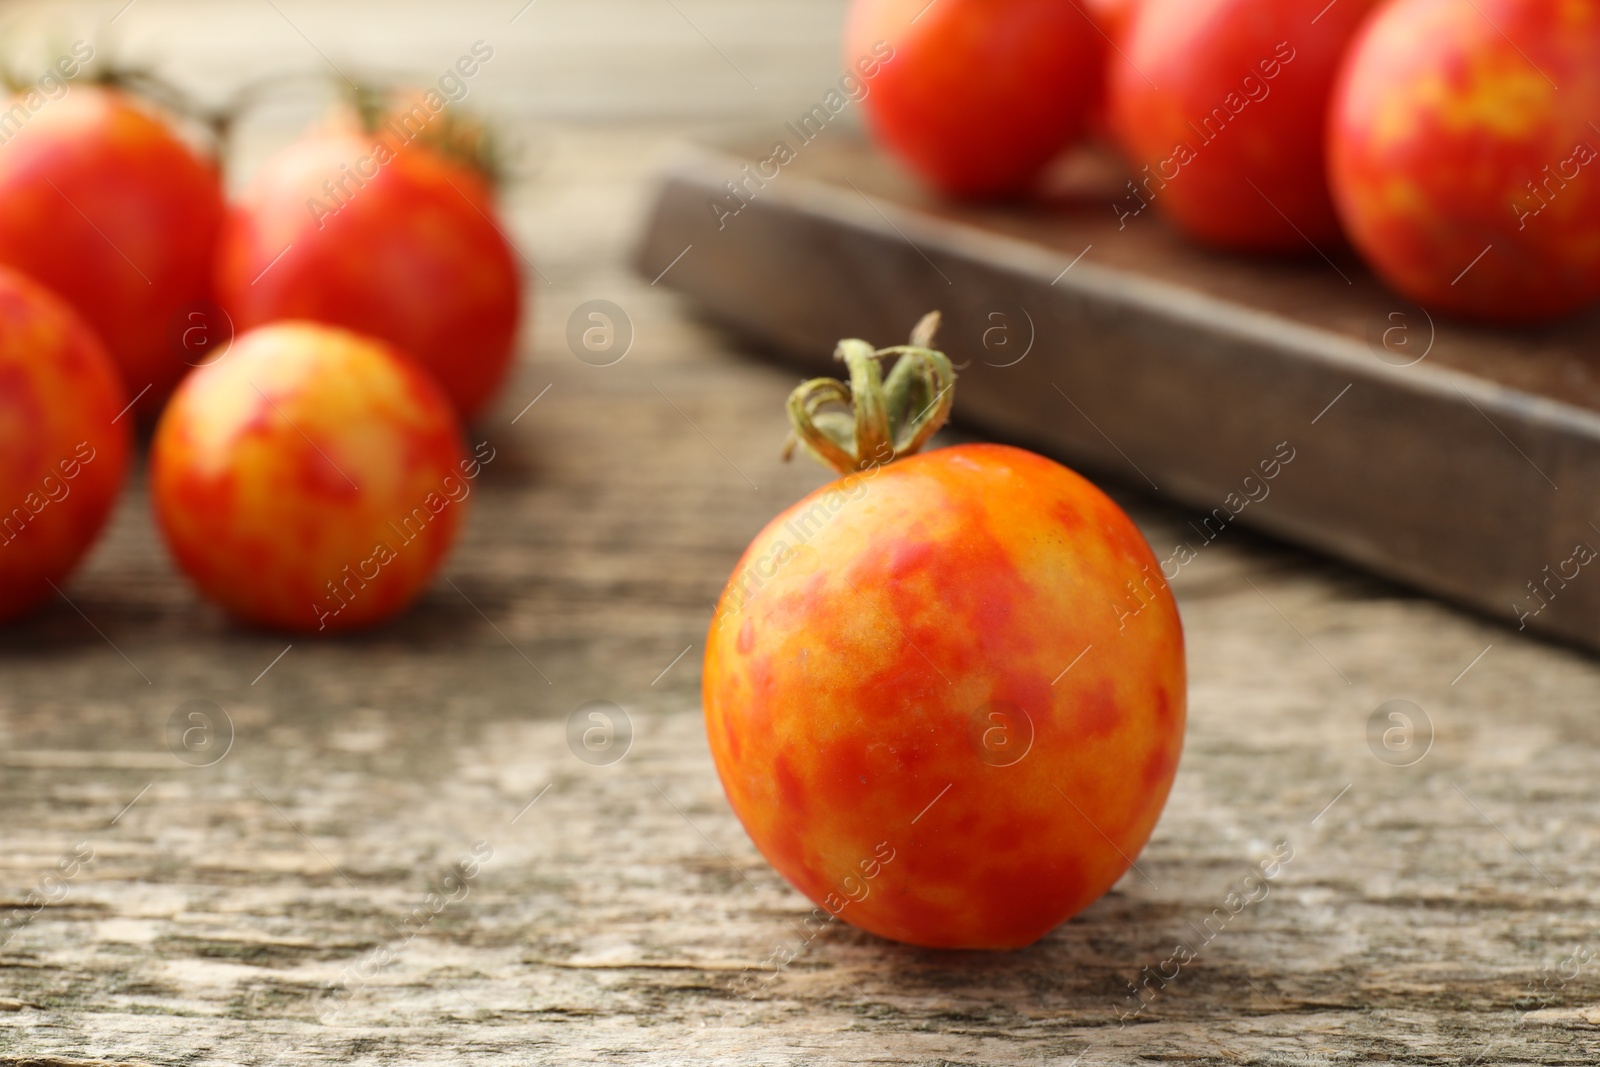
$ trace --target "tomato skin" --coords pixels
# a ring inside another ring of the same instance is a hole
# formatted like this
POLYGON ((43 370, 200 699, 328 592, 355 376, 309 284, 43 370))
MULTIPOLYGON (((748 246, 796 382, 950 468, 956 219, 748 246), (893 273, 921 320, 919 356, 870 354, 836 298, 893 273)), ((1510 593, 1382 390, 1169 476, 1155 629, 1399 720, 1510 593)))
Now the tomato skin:
POLYGON ((28 613, 54 592, 96 540, 123 484, 130 445, 130 417, 118 418, 128 400, 115 364, 89 326, 59 297, 8 268, 0 267, 0 457, 0 613, 0 623, 28 613))
POLYGON ((1099 28, 1112 43, 1119 47, 1137 11, 1140 0, 1084 0, 1084 6, 1099 28))
POLYGON ((1123 41, 1133 25, 1134 14, 1138 14, 1140 0, 1085 0, 1083 6, 1107 39, 1106 69, 1094 94, 1094 101, 1090 108, 1090 133, 1103 141, 1111 141, 1116 138, 1110 120, 1110 78, 1115 67, 1126 62, 1122 55, 1123 41))
POLYGON ((1111 113, 1115 132, 1134 169, 1134 186, 1117 212, 1137 214, 1148 201, 1191 238, 1226 249, 1313 253, 1307 242, 1326 248, 1340 240, 1339 224, 1327 186, 1323 130, 1340 57, 1375 0, 1228 0, 1144 0, 1138 9, 1111 72, 1111 113))
POLYGON ((1108 43, 1105 70, 1095 93, 1088 123, 1090 131, 1096 138, 1109 139, 1113 137, 1109 108, 1110 77, 1115 66, 1123 62, 1120 49, 1135 17, 1139 0, 1085 0, 1084 9, 1090 14, 1108 43))
POLYGON ((1329 130, 1330 177, 1340 210, 1353 242, 1385 281, 1412 300, 1437 310, 1500 322, 1536 321, 1575 311, 1600 298, 1600 134, 1591 124, 1600 114, 1600 3, 1584 0, 1557 4, 1502 0, 1398 0, 1378 13, 1350 52, 1335 99, 1329 130))
POLYGON ((1077 6, 1057 0, 937 0, 853 0, 846 29, 845 64, 853 70, 861 59, 883 58, 882 41, 893 51, 870 79, 863 104, 870 127, 879 141, 919 176, 945 195, 970 198, 1011 196, 1026 192, 1049 161, 1083 132, 1101 85, 1105 62, 1105 41, 1092 22, 1077 6))
POLYGON ((1013 948, 1031 943, 1099 897, 1120 877, 1148 839, 1165 801, 1181 754, 1186 704, 1182 624, 1153 554, 1126 514, 1081 476, 1037 455, 1001 445, 964 445, 919 455, 826 485, 777 517, 751 544, 722 597, 708 637, 703 686, 709 744, 728 799, 762 854, 801 892, 846 921, 887 938, 934 948, 1013 948), (1002 700, 1022 709, 1034 736, 1024 755, 993 758, 1024 739, 1023 717, 1014 716, 1007 736, 992 739, 985 707, 1002 700))
POLYGON ((415 598, 443 561, 466 511, 471 475, 454 412, 430 375, 394 348, 370 338, 309 322, 281 322, 241 335, 222 358, 197 370, 180 386, 159 423, 151 452, 151 485, 157 518, 171 552, 202 593, 245 622, 300 632, 339 631, 368 626, 399 612, 415 598))
MULTIPOLYGON (((198 156, 162 121, 117 91, 75 83, 65 96, 44 103, 0 149, 0 262, 28 274, 64 298, 98 333, 115 360, 130 398, 151 386, 136 403, 138 417, 151 420, 189 366, 169 340, 169 327, 186 303, 210 298, 210 267, 225 205, 216 165, 198 156)), ((12 97, 4 107, 15 107, 22 97, 12 97)))
POLYGON ((392 133, 364 134, 336 126, 308 134, 265 164, 225 223, 215 271, 219 300, 242 331, 278 319, 306 319, 335 325, 391 342, 430 370, 464 419, 477 415, 493 397, 509 369, 521 311, 521 288, 512 250, 497 228, 490 189, 480 176, 416 141, 403 145, 392 133))

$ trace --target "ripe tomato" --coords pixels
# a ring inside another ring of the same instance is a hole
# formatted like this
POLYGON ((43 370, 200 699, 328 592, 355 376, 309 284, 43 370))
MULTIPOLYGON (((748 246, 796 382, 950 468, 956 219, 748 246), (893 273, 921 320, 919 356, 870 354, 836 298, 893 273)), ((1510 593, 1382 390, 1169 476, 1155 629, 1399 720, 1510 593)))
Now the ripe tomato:
POLYGON ((75 84, 62 96, 31 110, 24 95, 7 100, 0 131, 8 135, 0 155, 0 261, 31 276, 64 297, 100 335, 117 364, 130 398, 142 393, 135 408, 141 417, 153 417, 190 365, 169 340, 169 329, 187 305, 210 297, 209 273, 225 203, 216 166, 190 149, 168 125, 116 90, 75 84))
POLYGON ((117 370, 100 340, 68 305, 33 282, 7 268, 0 268, 0 457, 0 621, 9 621, 29 611, 54 592, 96 539, 122 485, 130 444, 129 419, 119 418, 127 401, 117 370))
POLYGON ((1113 207, 1124 224, 1153 202, 1187 235, 1221 247, 1265 251, 1312 251, 1306 244, 1323 245, 1339 240, 1339 227, 1325 178, 1323 129, 1339 58, 1374 0, 1157 0, 1143 0, 1121 47, 1127 58, 1111 64, 1111 107, 1114 129, 1135 170, 1126 196, 1113 207))
POLYGON ((722 594, 707 640, 702 692, 710 747, 728 799, 758 848, 790 883, 832 914, 884 937, 932 947, 1011 948, 1031 943, 1099 897, 1125 872, 1152 832, 1177 769, 1185 722, 1185 670, 1180 619, 1153 553, 1129 518, 1093 485, 1056 463, 1010 446, 960 445, 875 466, 871 461, 782 512, 751 543, 722 594))
POLYGON ((1110 41, 1120 48, 1122 39, 1135 15, 1140 0, 1085 0, 1085 7, 1101 30, 1110 41))
POLYGON ((491 399, 509 368, 520 315, 521 289, 513 253, 496 220, 491 191, 478 173, 395 131, 412 129, 395 123, 372 135, 341 124, 311 132, 264 165, 226 222, 215 274, 219 299, 241 330, 284 318, 308 319, 340 326, 391 342, 429 369, 464 419, 476 416, 491 399))
POLYGON ((466 458, 453 408, 427 373, 385 343, 319 324, 284 321, 241 335, 224 357, 195 371, 177 390, 158 426, 151 453, 151 491, 160 525, 176 560, 204 594, 244 621, 295 631, 345 630, 375 623, 402 610, 422 590, 454 541, 479 464, 466 458))
POLYGON ((1113 137, 1109 112, 1109 86, 1112 69, 1126 62, 1122 54, 1123 42, 1135 16, 1139 0, 1086 0, 1085 6, 1108 43, 1109 48, 1106 58, 1106 69, 1097 89, 1088 122, 1090 130, 1097 138, 1113 137))
POLYGON ((1500 321, 1539 320, 1577 310, 1600 297, 1600 136, 1592 123, 1600 120, 1600 4, 1593 0, 1556 4, 1519 0, 1397 0, 1375 16, 1351 51, 1336 95, 1328 134, 1332 186, 1352 240, 1380 276, 1411 299, 1440 310, 1500 321))
POLYGON ((865 113, 878 140, 919 176, 948 196, 993 197, 1025 193, 1051 159, 1083 132, 1103 79, 1105 40, 1092 22, 1076 5, 1053 0, 875 0, 853 0, 844 41, 846 66, 866 79, 865 113))

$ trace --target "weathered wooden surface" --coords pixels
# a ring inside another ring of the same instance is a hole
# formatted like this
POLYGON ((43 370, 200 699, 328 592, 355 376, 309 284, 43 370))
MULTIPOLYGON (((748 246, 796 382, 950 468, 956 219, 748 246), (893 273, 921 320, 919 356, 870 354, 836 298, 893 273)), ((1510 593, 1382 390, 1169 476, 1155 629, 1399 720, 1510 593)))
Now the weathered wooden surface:
MULTIPOLYGON (((499 450, 479 482, 467 538, 417 610, 381 632, 333 642, 294 641, 232 628, 177 579, 155 538, 139 478, 97 554, 44 616, 0 638, 0 903, 17 908, 65 858, 94 854, 0 950, 0 1063, 306 1064, 318 1062, 892 1064, 1330 1063, 1384 1058, 1422 1063, 1592 1063, 1600 1045, 1595 943, 1600 679, 1595 663, 1230 529, 1178 575, 1192 674, 1190 737, 1171 803, 1139 867, 1086 913, 1023 953, 931 953, 885 943, 835 923, 808 941, 800 926, 810 907, 762 863, 723 800, 699 729, 697 661, 711 602, 749 536, 824 473, 778 462, 780 404, 794 377, 755 360, 625 268, 653 169, 687 121, 578 123, 534 102, 521 120, 547 137, 542 169, 512 195, 513 229, 545 275, 518 380, 478 432, 499 450), (1166 961, 1280 839, 1295 849, 1266 897, 1246 907, 1126 1026, 1127 984, 1166 961), (592 297, 624 306, 638 333, 631 353, 610 368, 584 365, 565 347, 566 315, 592 297), (566 716, 591 698, 621 704, 636 728, 629 754, 609 767, 581 763, 565 743, 566 716), (192 699, 214 700, 233 722, 233 747, 211 767, 188 766, 168 750, 167 720, 192 699), (1366 741, 1372 711, 1394 697, 1421 705, 1437 736, 1411 767, 1381 763, 1366 741), (444 881, 480 840, 475 878, 444 881), (459 897, 431 916, 430 891, 459 897)), ((712 36, 746 26, 729 56, 790 85, 829 84, 836 8, 676 3, 712 36)), ((445 13, 283 5, 309 35, 356 42, 358 29, 425 70, 448 61, 473 20, 507 19, 516 5, 455 4, 445 13)), ((140 0, 116 25, 167 40, 174 69, 219 62, 193 24, 213 8, 140 0)), ((597 26, 659 16, 650 2, 540 0, 533 11, 597 26)), ((1123 493, 1159 552, 1193 534, 1184 513, 1123 493)), ((692 118, 698 97, 682 87, 722 62, 680 23, 683 80, 661 87, 692 118)), ((237 9, 258 46, 298 61, 306 43, 253 6, 237 9)), ((640 76, 585 38, 590 60, 632 84, 642 114, 668 61, 640 76)), ((756 95, 741 114, 779 123, 788 104, 756 95)), ((489 99, 512 99, 520 72, 509 63, 489 99)))

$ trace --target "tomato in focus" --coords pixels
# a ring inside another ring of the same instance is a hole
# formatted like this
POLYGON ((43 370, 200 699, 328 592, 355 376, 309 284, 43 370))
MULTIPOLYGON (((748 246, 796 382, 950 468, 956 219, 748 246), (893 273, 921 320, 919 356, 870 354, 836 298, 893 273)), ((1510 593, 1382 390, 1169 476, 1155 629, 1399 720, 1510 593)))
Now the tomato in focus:
POLYGON ((1327 186, 1324 147, 1325 118, 1340 58, 1375 0, 1142 0, 1111 70, 1111 111, 1114 130, 1135 171, 1126 194, 1114 207, 1124 224, 1152 204, 1187 235, 1211 245, 1238 250, 1310 253, 1340 242, 1339 225, 1327 186))
POLYGON ((1045 166, 1084 131, 1092 108, 1100 93, 1105 63, 1105 38, 1079 6, 1057 0, 938 0, 854 0, 844 36, 846 69, 867 72, 857 64, 870 61, 876 72, 867 78, 868 93, 862 103, 875 138, 915 173, 943 194, 958 197, 1004 197, 1027 193, 1045 166))
MULTIPOLYGON (((932 947, 996 949, 1028 945, 1100 897, 1128 868, 1152 833, 1176 772, 1185 727, 1186 683, 1181 620, 1154 555, 1125 512, 1078 474, 1033 453, 994 444, 961 445, 899 459, 904 436, 857 433, 856 468, 778 515, 750 544, 722 595, 707 640, 702 691, 710 747, 728 799, 760 851, 790 883, 831 914, 886 938, 932 947)), ((922 389, 886 403, 889 410, 915 411, 937 390, 922 389)), ((876 387, 853 370, 851 395, 876 387)))
POLYGON ((128 400, 115 364, 89 326, 60 298, 11 270, 0 266, 0 457, 0 623, 18 618, 51 596, 97 539, 123 482, 130 444, 132 417, 123 415, 128 400))
POLYGON ((209 299, 212 255, 225 208, 217 166, 191 149, 167 123, 119 91, 75 83, 67 93, 30 113, 15 96, 3 106, 27 116, 14 130, 11 119, 0 155, 0 262, 33 277, 69 302, 105 342, 140 417, 151 420, 190 365, 169 340, 169 330, 189 304, 209 299))
POLYGON ((195 371, 177 390, 158 426, 151 453, 151 487, 157 518, 173 557, 202 593, 245 622, 293 631, 341 631, 374 624, 405 609, 437 570, 456 537, 482 457, 467 458, 454 410, 429 374, 386 343, 307 321, 282 322, 242 334, 222 358, 195 371))
POLYGON ((374 135, 341 123, 310 132, 263 166, 225 223, 216 269, 218 299, 241 331, 278 319, 311 319, 380 338, 400 348, 431 372, 465 421, 480 413, 494 395, 509 369, 521 311, 521 289, 512 249, 496 223, 492 190, 476 171, 437 152, 417 137, 407 142, 395 133, 397 122, 374 135))
POLYGON ((1384 280, 1410 299, 1437 310, 1502 322, 1537 321, 1578 310, 1600 298, 1600 136, 1593 123, 1600 120, 1600 1, 1549 3, 1532 0, 1398 0, 1379 11, 1352 49, 1335 100, 1328 136, 1332 187, 1352 241, 1384 280))

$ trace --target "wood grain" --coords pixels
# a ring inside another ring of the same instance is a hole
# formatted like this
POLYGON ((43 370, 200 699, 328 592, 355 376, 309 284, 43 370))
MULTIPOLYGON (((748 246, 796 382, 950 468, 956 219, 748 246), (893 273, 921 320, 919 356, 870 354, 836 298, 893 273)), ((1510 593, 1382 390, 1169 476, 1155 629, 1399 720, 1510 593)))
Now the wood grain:
MULTIPOLYGON (((835 923, 807 937, 809 906, 761 861, 722 798, 700 727, 697 660, 712 601, 749 537, 825 473, 779 462, 781 401, 795 380, 626 269, 655 171, 686 124, 556 121, 549 165, 510 194, 513 233, 550 281, 529 277, 536 313, 515 382, 476 433, 498 449, 477 487, 466 539, 416 611, 372 634, 319 643, 291 639, 237 629, 198 601, 172 569, 153 531, 141 473, 66 602, 0 635, 0 896, 8 913, 83 843, 95 856, 0 951, 0 1064, 620 1063, 637 1064, 1314 1064, 1371 1060, 1560 1064, 1593 1062, 1600 1020, 1594 964, 1561 962, 1595 939, 1600 677, 1594 663, 1233 528, 1206 545, 1175 581, 1190 643, 1191 727, 1173 798, 1139 868, 1085 913, 1028 950, 1009 954, 935 953, 886 943, 835 923), (1267 896, 1243 909, 1126 1025, 1128 986, 1195 932, 1278 840, 1295 849, 1267 896), (636 326, 635 348, 614 367, 586 366, 565 347, 566 316, 593 297, 616 301, 636 326), (635 733, 628 755, 608 767, 581 763, 566 745, 566 717, 592 698, 626 708, 635 733), (1432 749, 1410 768, 1380 763, 1365 738, 1372 711, 1394 697, 1416 701, 1433 725, 1432 749), (171 714, 193 698, 216 701, 233 725, 232 748, 211 767, 180 763, 164 735, 171 714), (475 877, 445 881, 481 841, 475 877), (432 914, 429 893, 459 897, 432 914)), ((746 16, 770 63, 796 83, 830 79, 832 9, 789 6, 746 16)), ((208 47, 186 20, 210 9, 142 0, 120 20, 173 45, 176 68, 208 47)), ((375 55, 398 41, 426 56, 445 16, 418 6, 373 26, 375 55)), ((1186 536, 1190 515, 1113 485, 1159 550, 1186 536)), ((355 36, 371 9, 317 13, 355 36)), ((618 2, 582 14, 625 21, 649 5, 618 2)), ((620 63, 607 69, 641 96, 653 86, 620 63)), ((503 11, 503 5, 456 4, 449 19, 503 11)), ((287 35, 262 46, 283 55, 304 43, 287 35)))

